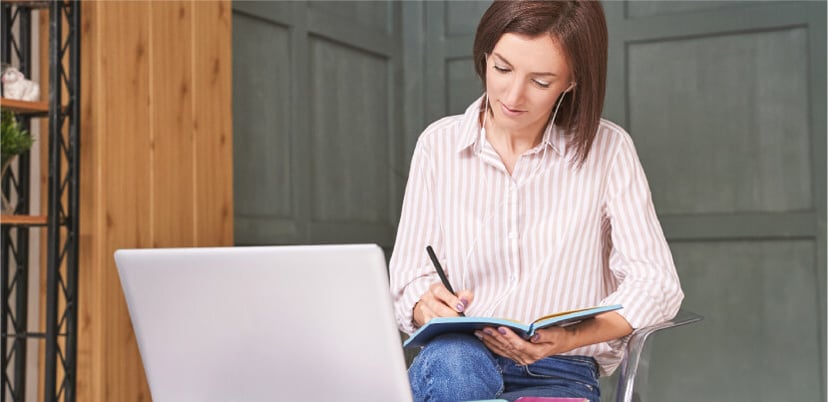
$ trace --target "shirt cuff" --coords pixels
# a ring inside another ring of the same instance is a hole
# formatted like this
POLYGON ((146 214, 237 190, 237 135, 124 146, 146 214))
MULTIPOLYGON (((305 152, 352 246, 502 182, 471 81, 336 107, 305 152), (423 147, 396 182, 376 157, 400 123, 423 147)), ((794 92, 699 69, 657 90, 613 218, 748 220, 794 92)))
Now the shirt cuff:
POLYGON ((429 277, 423 277, 412 281, 405 289, 403 293, 395 302, 395 314, 401 331, 405 333, 410 334, 416 331, 418 327, 414 324, 413 317, 413 309, 416 304, 421 298, 428 288, 435 281, 429 277))
POLYGON ((629 284, 622 284, 617 291, 610 295, 602 301, 600 305, 607 305, 618 304, 622 305, 622 309, 616 311, 635 329, 644 327, 672 319, 677 314, 684 296, 678 284, 671 282, 660 287, 644 286, 636 286, 629 284))

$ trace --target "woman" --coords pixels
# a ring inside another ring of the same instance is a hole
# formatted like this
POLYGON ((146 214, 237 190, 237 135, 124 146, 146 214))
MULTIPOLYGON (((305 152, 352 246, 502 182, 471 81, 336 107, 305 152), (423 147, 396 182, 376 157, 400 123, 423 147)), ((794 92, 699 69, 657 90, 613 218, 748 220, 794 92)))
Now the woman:
POLYGON ((600 118, 604 98, 607 56, 607 34, 604 13, 599 2, 495 1, 482 17, 474 41, 473 58, 486 92, 461 115, 445 117, 424 130, 414 151, 395 247, 390 263, 392 292, 401 331, 411 333, 434 317, 465 315, 502 317, 528 322, 549 313, 599 305, 622 304, 623 308, 568 327, 543 329, 527 341, 505 328, 487 328, 474 334, 450 334, 433 339, 420 353, 409 370, 415 400, 447 401, 498 398, 513 400, 521 396, 581 397, 599 401, 598 376, 611 374, 621 359, 625 339, 634 329, 673 318, 683 298, 675 268, 652 203, 648 185, 630 137, 622 128, 600 118), (452 294, 442 285, 424 249, 432 245, 458 294, 452 294))

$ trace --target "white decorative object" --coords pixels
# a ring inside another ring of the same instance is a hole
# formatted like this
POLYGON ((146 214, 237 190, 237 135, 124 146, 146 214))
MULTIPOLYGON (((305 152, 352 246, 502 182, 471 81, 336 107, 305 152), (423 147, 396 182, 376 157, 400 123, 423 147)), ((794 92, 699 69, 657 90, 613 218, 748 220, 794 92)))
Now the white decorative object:
POLYGON ((27 80, 21 72, 16 67, 7 67, 2 76, 3 94, 3 98, 28 101, 38 101, 40 96, 39 85, 31 80, 27 80))

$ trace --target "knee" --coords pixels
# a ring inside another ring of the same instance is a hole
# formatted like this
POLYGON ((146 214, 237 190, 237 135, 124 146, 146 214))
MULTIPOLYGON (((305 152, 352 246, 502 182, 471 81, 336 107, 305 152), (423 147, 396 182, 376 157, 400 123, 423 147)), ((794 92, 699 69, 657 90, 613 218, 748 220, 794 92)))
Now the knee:
POLYGON ((434 364, 438 364, 448 369, 460 369, 467 374, 470 367, 482 366, 495 364, 494 358, 485 346, 474 336, 463 334, 447 334, 435 338, 426 346, 425 346, 416 359, 421 360, 434 364))
POLYGON ((416 400, 486 399, 493 397, 502 390, 502 377, 498 366, 494 358, 488 350, 475 336, 461 334, 449 334, 433 339, 417 356, 409 370, 409 374, 416 400))

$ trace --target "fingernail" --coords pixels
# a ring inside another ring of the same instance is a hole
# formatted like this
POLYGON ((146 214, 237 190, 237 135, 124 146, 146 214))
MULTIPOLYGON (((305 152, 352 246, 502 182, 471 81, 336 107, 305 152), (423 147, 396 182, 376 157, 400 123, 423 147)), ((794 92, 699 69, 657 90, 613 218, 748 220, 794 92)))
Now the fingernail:
POLYGON ((487 328, 483 330, 483 332, 490 336, 493 335, 493 331, 491 329, 487 328))
POLYGON ((463 298, 461 298, 461 303, 465 306, 463 307, 468 306, 469 302, 467 299, 463 298))
POLYGON ((463 312, 465 308, 465 305, 462 303, 458 303, 456 307, 456 308, 458 312, 463 312))
POLYGON ((483 336, 483 334, 479 331, 475 331, 474 334, 477 338, 482 340, 483 336))
POLYGON ((531 341, 534 342, 538 342, 539 340, 539 334, 536 334, 532 336, 531 341))
POLYGON ((498 328, 498 332, 504 335, 507 333, 505 329, 503 328, 498 328))

